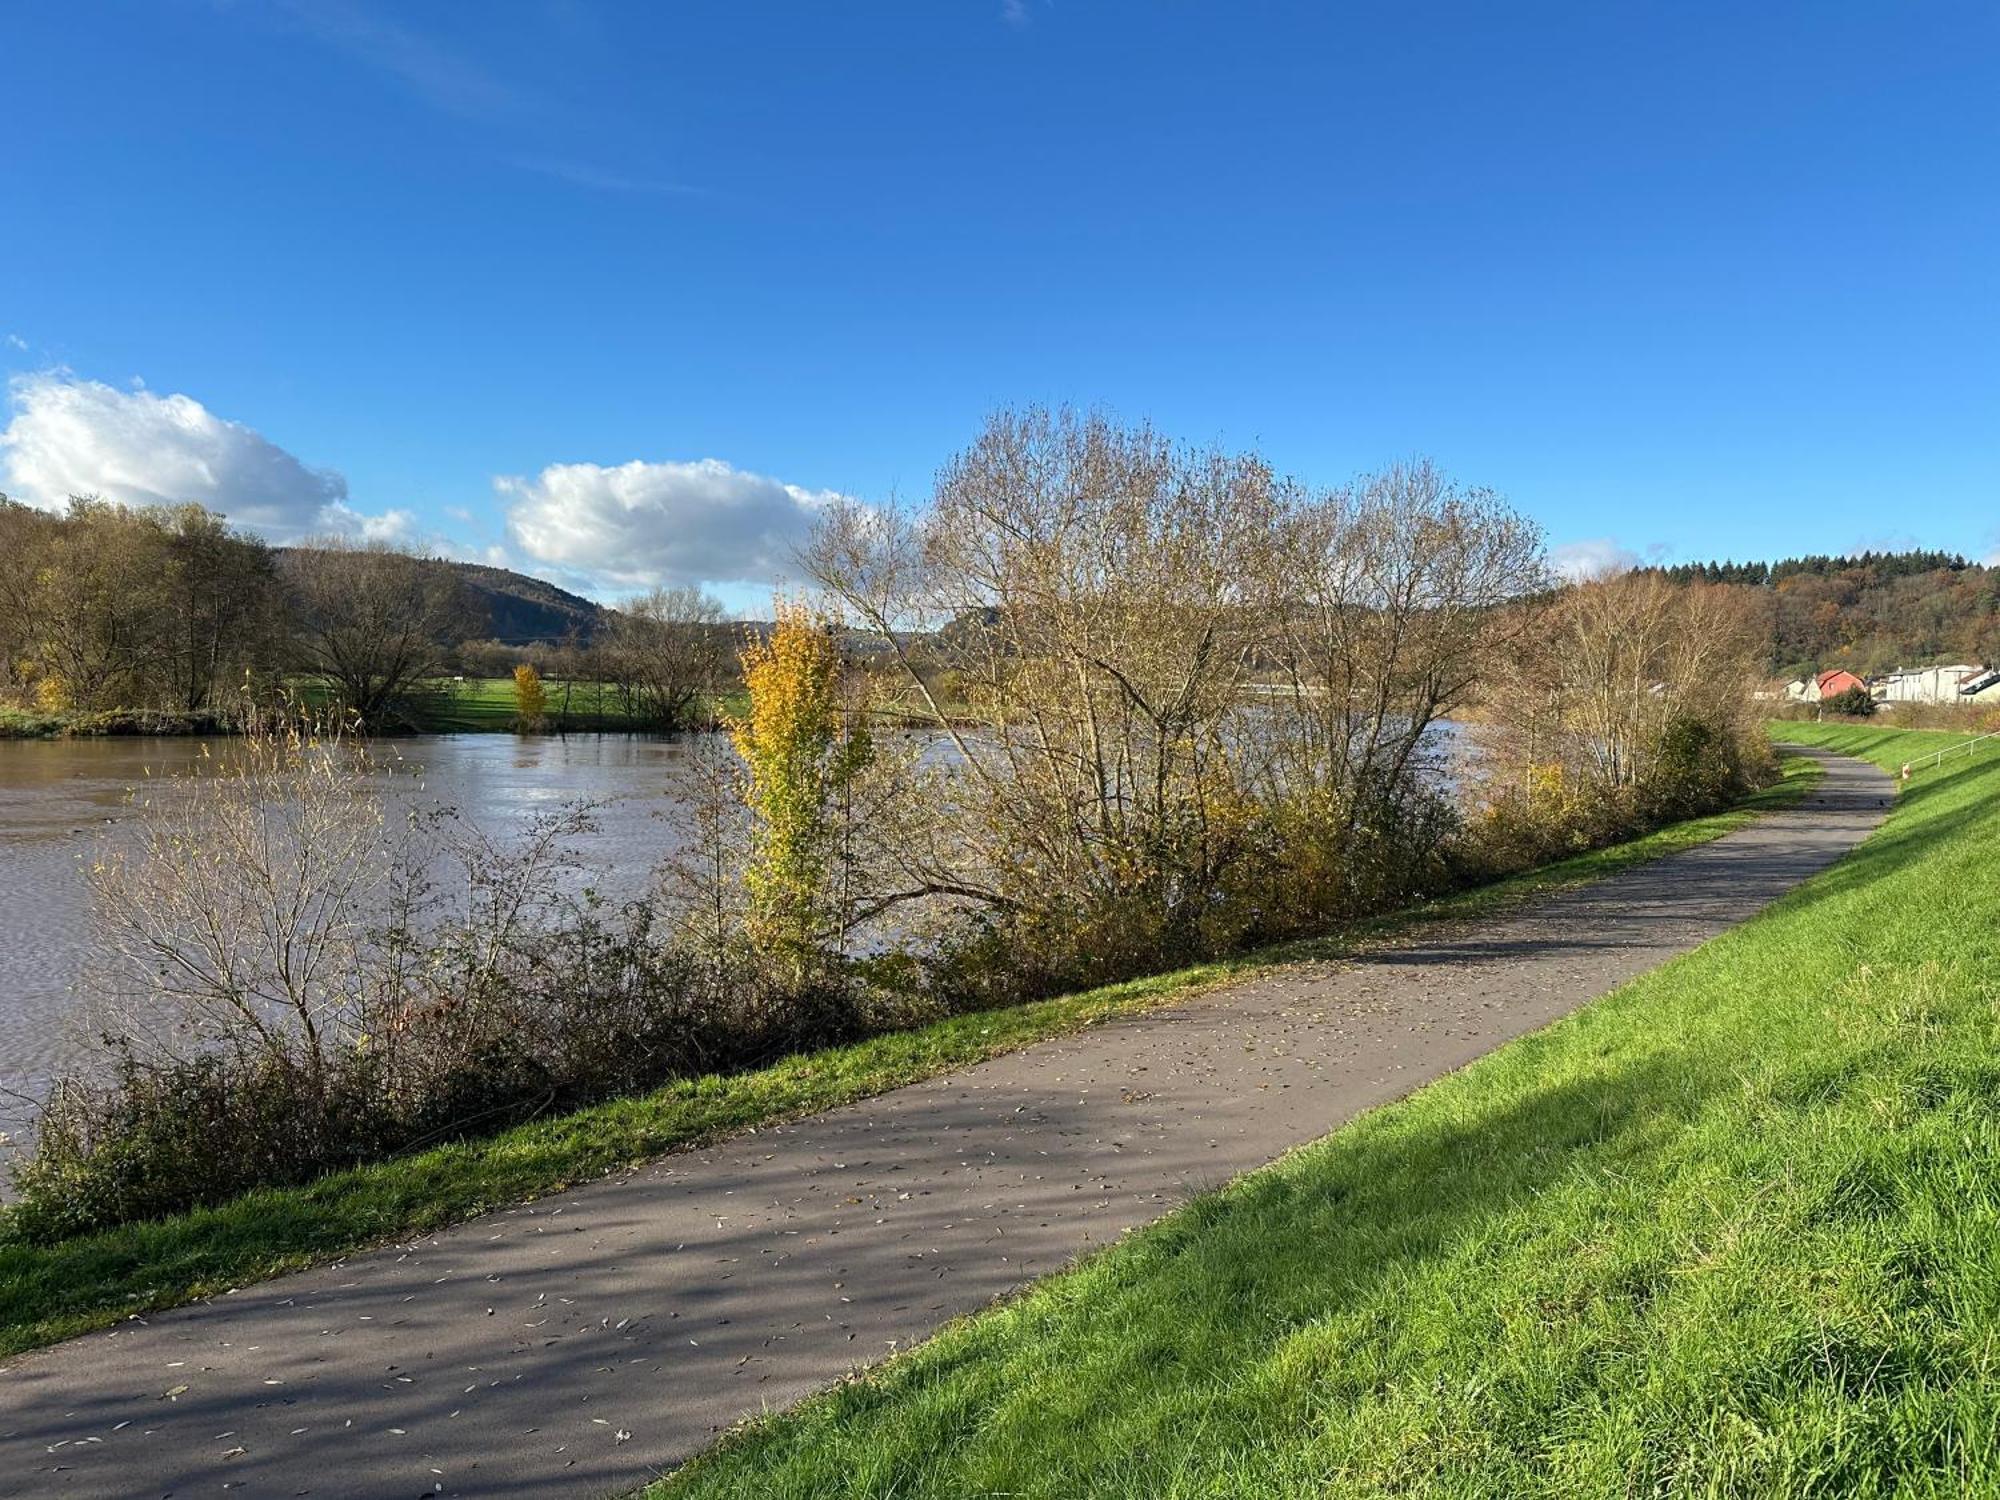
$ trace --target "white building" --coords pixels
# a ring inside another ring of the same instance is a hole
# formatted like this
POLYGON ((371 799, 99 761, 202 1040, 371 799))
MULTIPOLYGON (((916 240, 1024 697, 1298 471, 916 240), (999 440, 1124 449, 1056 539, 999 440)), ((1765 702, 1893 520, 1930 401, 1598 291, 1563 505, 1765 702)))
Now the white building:
POLYGON ((2000 701, 2000 668, 1976 669, 1974 674, 1959 684, 1959 701, 1986 703, 2000 701))
POLYGON ((2000 697, 1993 689, 2000 686, 2000 675, 1972 665, 1954 664, 1916 669, 1900 669, 1885 676, 1875 686, 1875 696, 1881 701, 1891 703, 1941 704, 1988 700, 1989 696, 2000 697))

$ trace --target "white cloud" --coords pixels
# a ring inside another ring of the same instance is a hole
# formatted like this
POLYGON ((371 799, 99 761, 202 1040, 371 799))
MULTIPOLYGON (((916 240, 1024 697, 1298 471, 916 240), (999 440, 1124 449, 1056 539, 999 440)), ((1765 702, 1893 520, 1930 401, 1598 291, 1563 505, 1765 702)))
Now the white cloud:
POLYGON ((14 332, 10 332, 5 335, 4 342, 9 348, 22 352, 27 352, 29 345, 25 338, 14 332))
MULTIPOLYGON (((415 516, 407 510, 392 509, 376 515, 369 515, 355 510, 342 501, 327 505, 320 513, 312 530, 336 533, 366 542, 379 542, 401 547, 410 547, 418 540, 415 516)), ((436 550, 434 545, 423 550, 436 550)))
POLYGON ((313 468, 246 425, 219 417, 187 394, 159 395, 142 388, 126 391, 57 371, 17 377, 8 384, 13 417, 0 436, 0 489, 33 506, 60 510, 72 495, 94 495, 132 506, 198 503, 276 541, 327 531, 394 540, 408 536, 411 518, 403 511, 367 516, 349 506, 346 480, 336 471, 313 468))
POLYGON ((1595 538, 1566 543, 1551 549, 1550 563, 1559 576, 1571 581, 1583 581, 1622 573, 1639 565, 1642 560, 1639 554, 1609 538, 1595 538))
POLYGON ((534 560, 619 587, 731 582, 772 583, 793 574, 793 553, 822 507, 839 497, 834 492, 809 490, 710 459, 687 463, 633 461, 613 468, 589 463, 550 465, 532 479, 498 476, 494 487, 508 503, 508 531, 519 548, 534 560))

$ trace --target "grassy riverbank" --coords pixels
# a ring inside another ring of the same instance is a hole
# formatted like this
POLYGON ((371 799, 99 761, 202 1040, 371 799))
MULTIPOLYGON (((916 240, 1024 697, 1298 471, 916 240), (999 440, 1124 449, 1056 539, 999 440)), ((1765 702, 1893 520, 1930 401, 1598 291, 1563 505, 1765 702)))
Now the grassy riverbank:
POLYGON ((0 739, 25 739, 204 736, 234 732, 209 711, 109 710, 94 712, 49 712, 0 706, 0 739))
POLYGON ((223 1206, 43 1246, 10 1239, 0 1210, 0 1355, 49 1342, 144 1311, 175 1305, 389 1241, 412 1238, 485 1211, 633 1166, 661 1153, 858 1099, 1200 990, 1278 962, 1339 953, 1361 941, 1388 941, 1429 921, 1470 917, 1713 839, 1804 793, 1818 768, 1795 761, 1784 781, 1736 810, 1688 823, 1314 942, 1013 1009, 955 1017, 926 1027, 784 1061, 756 1072, 696 1079, 511 1131, 333 1175, 305 1187, 259 1192, 223 1206))
MULTIPOLYGON (((960 1324, 875 1374, 740 1435, 663 1487, 660 1496, 1104 1496, 1992 1494, 2000 1490, 2000 1275, 2000 824, 2000 751, 1917 772, 1887 824, 1863 847, 1744 926, 1581 1012, 1248 1177, 998 1311, 960 1324)), ((1964 737, 1793 723, 1775 733, 1896 766, 1964 737)))

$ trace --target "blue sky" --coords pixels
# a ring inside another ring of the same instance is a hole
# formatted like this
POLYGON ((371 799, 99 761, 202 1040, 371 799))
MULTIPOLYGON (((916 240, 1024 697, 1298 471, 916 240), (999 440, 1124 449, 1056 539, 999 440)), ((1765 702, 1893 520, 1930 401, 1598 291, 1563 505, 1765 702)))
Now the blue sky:
POLYGON ((277 535, 332 527, 448 543, 612 596, 648 582, 712 578, 746 601, 781 573, 787 540, 824 493, 913 497, 998 403, 1097 404, 1196 441, 1260 446, 1281 469, 1328 483, 1415 453, 1507 495, 1562 544, 1664 557, 1749 556, 1918 543, 1989 555, 2000 545, 2000 10, 1982 3, 1336 4, 938 0, 906 4, 391 4, 386 0, 96 2, 9 8, 0 22, 9 132, 0 163, 0 365, 12 378, 0 487, 43 504, 70 488, 209 500, 277 535))

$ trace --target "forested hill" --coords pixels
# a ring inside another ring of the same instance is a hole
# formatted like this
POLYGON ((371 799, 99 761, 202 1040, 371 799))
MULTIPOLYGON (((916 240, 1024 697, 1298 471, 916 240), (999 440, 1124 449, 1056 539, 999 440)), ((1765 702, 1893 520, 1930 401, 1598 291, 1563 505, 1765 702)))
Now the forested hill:
POLYGON ((474 636, 516 645, 535 642, 590 644, 607 613, 600 605, 539 578, 496 567, 467 563, 449 563, 484 617, 474 636))
MULTIPOLYGON (((446 635, 452 645, 467 641, 496 641, 510 645, 563 644, 589 645, 608 614, 602 606, 540 578, 498 567, 444 559, 430 559, 428 565, 457 578, 466 605, 446 635)), ((290 549, 278 548, 273 555, 281 559, 290 549)))
POLYGON ((1707 582, 1744 589, 1754 599, 1767 628, 1766 664, 1774 674, 1791 675, 1837 666, 1864 673, 1949 661, 1983 664, 2000 661, 2000 570, 1973 563, 1960 555, 1934 551, 1868 552, 1851 556, 1806 555, 1774 561, 1688 563, 1654 570, 1677 582, 1707 582))

